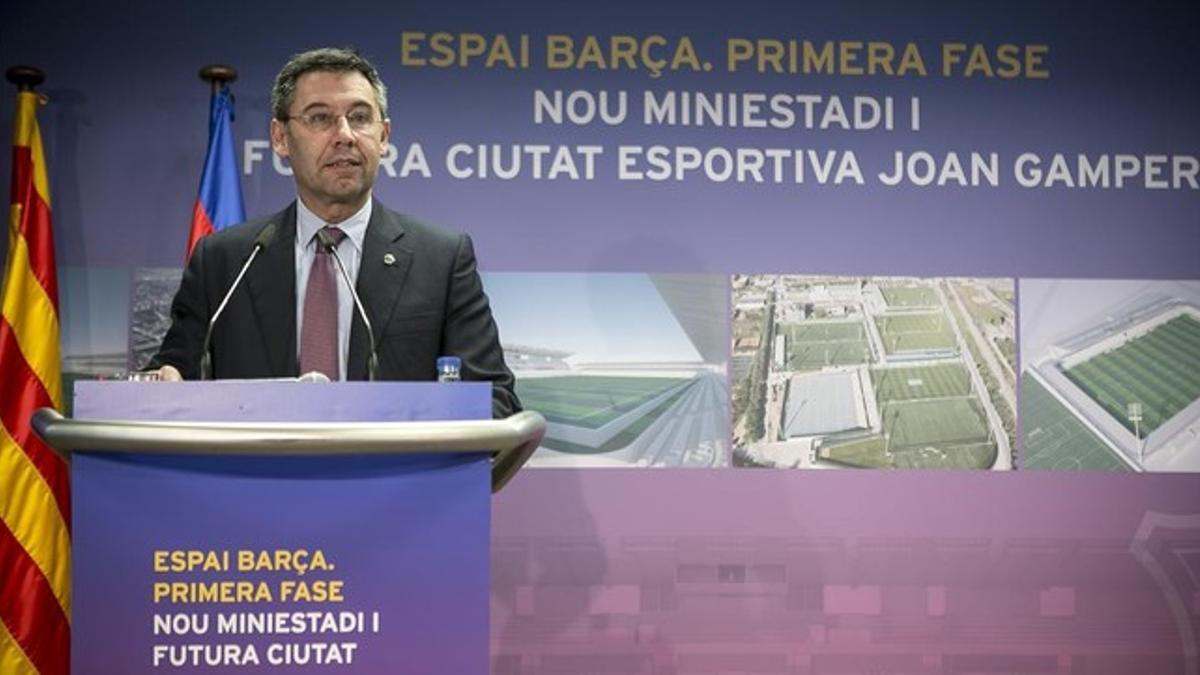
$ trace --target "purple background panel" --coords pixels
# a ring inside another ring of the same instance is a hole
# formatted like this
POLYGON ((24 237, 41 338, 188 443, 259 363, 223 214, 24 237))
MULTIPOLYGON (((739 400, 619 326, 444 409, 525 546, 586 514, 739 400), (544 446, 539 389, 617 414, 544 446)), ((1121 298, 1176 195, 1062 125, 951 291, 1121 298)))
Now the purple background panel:
POLYGON ((538 470, 519 476, 494 501, 492 582, 493 673, 515 674, 614 672, 660 674, 741 672, 774 673, 1190 673, 1197 667, 1195 647, 1200 618, 1200 485, 1195 476, 1076 474, 1069 480, 1041 473, 939 473, 734 471, 538 470))
MULTIPOLYGON (((209 97, 194 72, 215 59, 237 66, 235 140, 244 163, 247 141, 266 141, 269 83, 288 54, 319 44, 353 44, 375 60, 392 90, 393 143, 401 150, 420 142, 432 166, 432 177, 380 175, 376 193, 392 207, 473 233, 483 269, 495 271, 612 271, 726 273, 898 274, 910 276, 1196 278, 1200 231, 1195 226, 1196 189, 1020 187, 1011 166, 1020 153, 1078 155, 1197 154, 1200 69, 1192 53, 1199 10, 1193 2, 1049 6, 1032 0, 964 6, 942 3, 752 3, 737 13, 715 1, 649 8, 634 1, 571 9, 543 0, 498 9, 478 0, 447 6, 381 5, 354 0, 338 6, 353 21, 329 22, 324 4, 301 2, 282 18, 267 8, 133 1, 119 9, 67 0, 44 4, 11 3, 0 11, 0 61, 36 63, 47 71, 48 104, 41 114, 54 201, 59 261, 66 265, 168 266, 181 262, 205 146, 209 97), (533 92, 582 89, 640 96, 645 92, 769 93, 921 98, 921 130, 865 131, 644 125, 631 105, 630 119, 618 126, 534 123, 533 92), (621 181, 615 176, 618 145, 778 148, 857 153, 865 185, 804 183, 762 184, 703 180, 621 181), (918 44, 931 72, 927 77, 845 76, 725 70, 726 40, 737 37, 803 41, 852 40, 918 44), (612 35, 689 37, 712 72, 546 69, 544 41, 549 33, 606 39, 612 35), (444 169, 446 151, 455 144, 604 145, 593 181, 455 178, 444 169), (529 69, 412 67, 402 64, 399 45, 404 31, 528 35, 533 46, 529 69), (873 176, 888 169, 894 153, 921 150, 940 158, 947 152, 996 152, 1002 157, 999 187, 883 186, 873 176), (941 77, 939 49, 945 42, 1047 44, 1049 79, 941 77), (130 44, 156 57, 131 58, 130 44)), ((248 214, 272 213, 295 196, 292 180, 272 169, 268 148, 258 147, 262 157, 242 177, 248 214)), ((0 94, 0 128, 11 125, 11 87, 0 94)))

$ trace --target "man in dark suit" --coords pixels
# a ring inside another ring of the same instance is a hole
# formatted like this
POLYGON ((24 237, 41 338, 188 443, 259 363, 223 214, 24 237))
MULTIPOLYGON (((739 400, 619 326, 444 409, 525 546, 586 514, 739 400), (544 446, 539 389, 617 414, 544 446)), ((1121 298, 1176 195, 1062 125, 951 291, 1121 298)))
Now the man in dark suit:
POLYGON ((262 247, 213 329, 210 352, 213 378, 287 377, 318 369, 333 379, 367 379, 369 348, 366 327, 354 309, 351 296, 320 238, 336 248, 356 286, 378 345, 379 380, 432 380, 439 356, 458 356, 462 362, 462 379, 493 381, 493 412, 498 418, 520 410, 487 299, 482 290, 470 238, 402 217, 372 198, 371 190, 390 132, 385 87, 371 64, 352 51, 325 48, 294 56, 277 76, 272 95, 271 141, 274 151, 291 162, 299 199, 273 216, 244 223, 201 239, 193 253, 171 308, 172 323, 151 365, 167 380, 198 378, 207 324, 254 247, 262 247))

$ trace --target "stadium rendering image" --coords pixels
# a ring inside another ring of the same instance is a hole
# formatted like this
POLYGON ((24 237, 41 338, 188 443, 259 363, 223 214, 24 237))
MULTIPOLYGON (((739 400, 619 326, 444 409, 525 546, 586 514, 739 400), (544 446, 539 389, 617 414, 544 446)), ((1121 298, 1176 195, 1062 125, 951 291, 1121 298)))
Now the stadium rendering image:
MULTIPOLYGON (((1200 471, 1200 309, 1194 300, 1160 295, 1124 303, 1115 308, 1093 307, 1095 317, 1072 332, 1030 351, 1022 380, 1025 423, 1022 467, 1065 470, 1200 471)), ((1097 283, 1095 298, 1105 298, 1097 282, 1075 282, 1080 285, 1097 283)))
POLYGON ((764 275, 733 277, 734 461, 736 465, 807 468, 896 468, 1011 469, 1014 443, 1015 369, 1013 286, 1011 280, 819 277, 764 275))
POLYGON ((499 325, 503 326, 505 358, 517 377, 517 392, 526 408, 541 412, 547 419, 547 434, 529 464, 543 467, 612 466, 716 467, 729 465, 729 398, 725 375, 727 283, 725 277, 691 275, 600 274, 492 274, 486 279, 499 325))

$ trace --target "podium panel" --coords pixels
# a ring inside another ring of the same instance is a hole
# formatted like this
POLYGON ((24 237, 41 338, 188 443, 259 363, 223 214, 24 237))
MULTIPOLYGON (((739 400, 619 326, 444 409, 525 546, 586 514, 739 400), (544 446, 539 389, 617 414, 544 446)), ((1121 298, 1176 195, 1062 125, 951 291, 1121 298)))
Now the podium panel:
MULTIPOLYGON (((488 564, 490 468, 487 454, 339 454, 280 456, 76 452, 73 461, 73 673, 246 672, 466 673, 488 672, 488 564)), ((77 383, 76 419, 321 423, 382 421, 490 419, 490 386, 469 384, 385 383, 302 384, 298 383, 170 383, 77 383)))

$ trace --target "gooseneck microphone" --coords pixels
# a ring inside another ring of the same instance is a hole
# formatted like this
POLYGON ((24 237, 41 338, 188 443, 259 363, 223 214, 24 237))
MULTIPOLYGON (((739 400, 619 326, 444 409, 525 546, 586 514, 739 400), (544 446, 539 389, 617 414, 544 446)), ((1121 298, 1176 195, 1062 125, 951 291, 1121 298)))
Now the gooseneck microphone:
POLYGON ((364 307, 352 281, 349 276, 343 262, 337 252, 337 241, 322 228, 318 230, 316 235, 319 243, 334 259, 342 277, 351 294, 358 313, 366 328, 370 351, 367 364, 367 381, 375 381, 377 376, 378 359, 373 329, 364 307))
POLYGON ((202 348, 200 363, 200 380, 208 380, 212 378, 212 368, 210 347, 213 332, 216 321, 220 317, 234 292, 240 284, 243 278, 259 253, 270 245, 274 239, 276 231, 276 223, 270 223, 260 232, 248 257, 209 321, 202 348))

